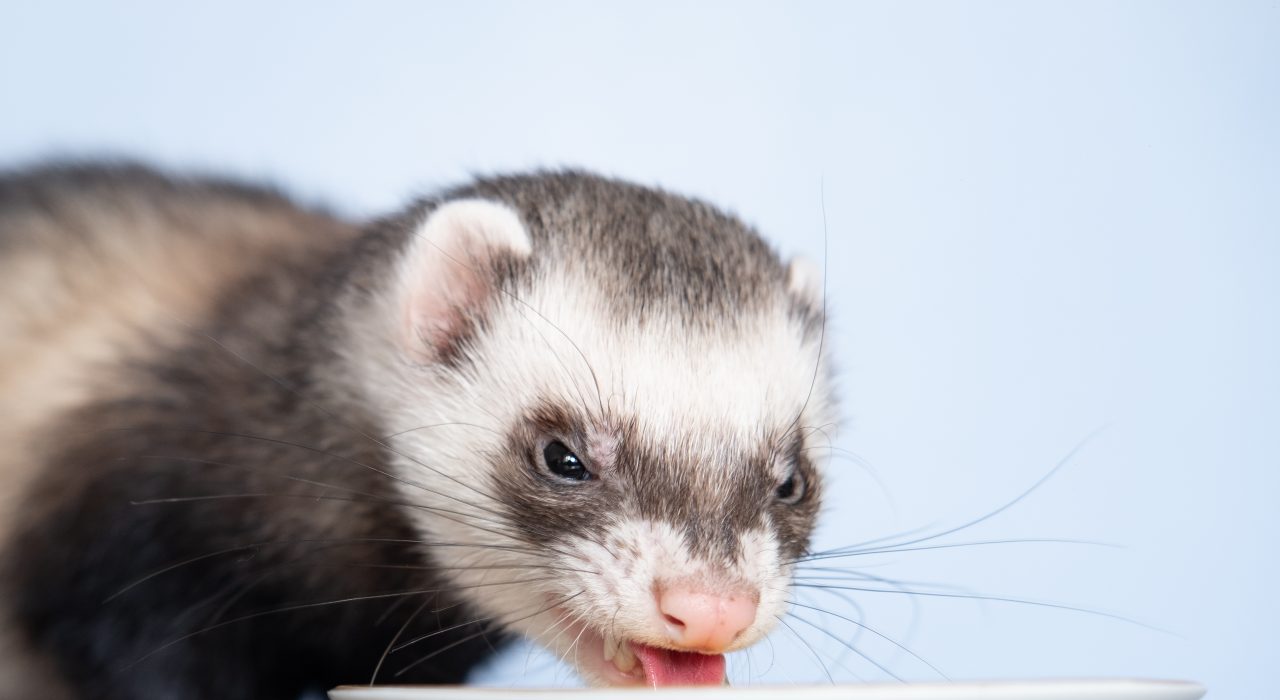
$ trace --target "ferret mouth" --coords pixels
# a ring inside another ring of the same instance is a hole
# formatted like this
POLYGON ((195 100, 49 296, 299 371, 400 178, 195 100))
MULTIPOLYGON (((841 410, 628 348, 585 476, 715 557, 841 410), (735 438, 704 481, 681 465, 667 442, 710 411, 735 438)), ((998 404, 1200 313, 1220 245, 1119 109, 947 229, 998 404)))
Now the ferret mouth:
POLYGON ((575 664, 583 678, 596 685, 665 687, 670 686, 717 686, 725 684, 725 657, 721 654, 709 654, 665 648, 628 640, 595 630, 580 623, 575 623, 563 634, 566 639, 576 639, 565 658, 575 664))

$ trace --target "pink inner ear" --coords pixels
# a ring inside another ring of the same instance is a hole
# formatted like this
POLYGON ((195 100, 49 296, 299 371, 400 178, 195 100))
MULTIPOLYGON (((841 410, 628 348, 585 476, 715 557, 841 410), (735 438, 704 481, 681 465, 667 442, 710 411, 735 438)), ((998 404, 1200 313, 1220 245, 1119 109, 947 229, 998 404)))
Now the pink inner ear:
POLYGON ((429 362, 438 360, 449 352, 467 331, 470 324, 468 313, 478 313, 489 301, 492 291, 483 276, 487 273, 487 262, 452 254, 448 257, 438 250, 440 264, 429 264, 422 272, 424 279, 429 273, 430 279, 416 290, 408 308, 409 314, 408 322, 415 356, 420 360, 429 362))
POLYGON ((403 271, 405 315, 402 321, 404 341, 410 356, 424 363, 439 361, 455 350, 459 341, 472 330, 473 320, 491 304, 496 291, 492 277, 492 262, 500 256, 527 257, 530 253, 529 238, 516 213, 504 205, 484 200, 459 200, 443 205, 429 216, 416 233, 415 240, 407 254, 403 271))

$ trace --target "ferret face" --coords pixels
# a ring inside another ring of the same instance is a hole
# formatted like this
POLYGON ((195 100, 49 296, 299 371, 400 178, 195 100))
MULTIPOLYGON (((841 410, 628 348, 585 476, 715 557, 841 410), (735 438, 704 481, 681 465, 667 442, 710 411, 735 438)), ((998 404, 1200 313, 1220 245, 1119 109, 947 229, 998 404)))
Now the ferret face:
POLYGON ((834 411, 821 355, 821 282, 802 265, 784 266, 739 222, 682 199, 600 181, 570 179, 548 193, 543 181, 503 183, 488 198, 446 202, 432 211, 415 229, 388 292, 380 296, 367 346, 351 351, 366 356, 360 379, 386 417, 405 496, 425 505, 413 512, 431 556, 481 618, 535 640, 574 665, 588 682, 611 685, 720 684, 724 677, 724 654, 762 639, 786 610, 792 561, 806 550, 820 501, 819 448, 825 447, 834 411))

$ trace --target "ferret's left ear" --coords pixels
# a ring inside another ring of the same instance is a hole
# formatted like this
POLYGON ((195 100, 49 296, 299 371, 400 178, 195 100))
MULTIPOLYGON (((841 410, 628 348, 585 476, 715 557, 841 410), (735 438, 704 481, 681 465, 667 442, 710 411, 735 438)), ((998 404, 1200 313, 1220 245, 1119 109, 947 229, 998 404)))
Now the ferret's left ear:
POLYGON ((402 267, 402 339, 411 358, 421 362, 432 362, 447 359, 471 329, 473 323, 499 292, 498 264, 504 259, 527 260, 532 250, 529 236, 517 213, 506 205, 487 200, 465 199, 446 203, 431 212, 415 232, 402 267))
POLYGON ((825 294, 822 269, 807 258, 800 255, 791 260, 788 267, 786 280, 788 291, 793 299, 817 314, 822 314, 825 294))

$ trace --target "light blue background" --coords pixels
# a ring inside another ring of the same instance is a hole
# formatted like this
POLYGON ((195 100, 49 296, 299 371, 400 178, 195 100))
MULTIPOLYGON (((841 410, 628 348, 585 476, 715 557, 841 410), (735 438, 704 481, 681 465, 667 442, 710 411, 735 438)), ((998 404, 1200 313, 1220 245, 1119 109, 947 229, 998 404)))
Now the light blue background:
MULTIPOLYGON (((1122 549, 1041 544, 963 548, 848 561, 876 574, 1095 608, 1167 628, 1173 635, 1095 616, 1016 605, 920 599, 914 626, 902 595, 862 594, 867 623, 897 638, 955 678, 1127 675, 1197 678, 1210 684, 1213 697, 1272 697, 1280 613, 1276 599, 1280 429, 1280 4, 1148 2, 789 4, 281 3, 9 3, 0 13, 0 162, 14 166, 47 155, 128 154, 167 164, 279 181, 301 196, 362 215, 394 210, 411 195, 476 173, 572 163, 702 196, 742 213, 787 252, 824 258, 824 202, 833 356, 839 368, 847 421, 836 443, 871 464, 880 483, 850 461, 838 460, 821 547, 845 544, 931 523, 955 524, 997 507, 1032 483, 1097 427, 1108 427, 1025 503, 953 540, 1069 536, 1124 544, 1122 549)), ((826 680, 813 655, 784 628, 769 643, 730 661, 738 682, 826 680)), ((567 682, 567 672, 521 649, 485 677, 492 684, 567 682)), ((812 628, 792 621, 837 679, 887 677, 812 628)), ((928 680, 928 669, 865 633, 861 649, 908 679, 928 680)), ((850 614, 840 601, 816 593, 811 599, 850 614)), ((851 638, 851 625, 831 620, 832 633, 851 638)))

